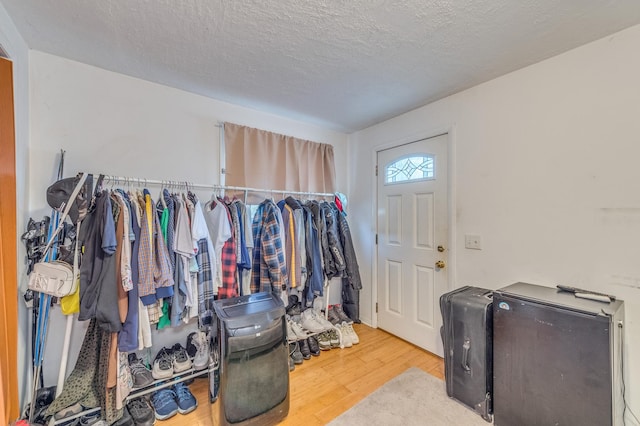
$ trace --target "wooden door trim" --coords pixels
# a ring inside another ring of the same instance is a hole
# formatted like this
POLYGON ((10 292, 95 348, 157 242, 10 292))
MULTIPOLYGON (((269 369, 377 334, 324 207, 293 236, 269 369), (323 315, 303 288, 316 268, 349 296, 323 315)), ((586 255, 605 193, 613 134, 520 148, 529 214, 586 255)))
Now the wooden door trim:
POLYGON ((17 307, 18 301, 17 268, 16 182, 14 104, 13 89, 13 62, 0 57, 0 264, 1 268, 0 283, 2 289, 0 293, 0 348, 0 366, 2 370, 2 395, 6 418, 2 420, 7 424, 19 416, 17 357, 17 344, 18 316, 17 307))

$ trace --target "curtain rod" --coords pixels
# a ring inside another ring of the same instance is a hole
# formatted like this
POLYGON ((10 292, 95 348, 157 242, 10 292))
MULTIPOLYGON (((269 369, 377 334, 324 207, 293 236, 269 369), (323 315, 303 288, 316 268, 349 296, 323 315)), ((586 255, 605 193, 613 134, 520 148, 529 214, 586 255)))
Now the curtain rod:
POLYGON ((229 190, 234 191, 256 192, 277 193, 295 195, 309 195, 331 197, 335 195, 334 193, 327 193, 303 191, 293 191, 269 189, 264 189, 247 187, 231 186, 211 184, 194 183, 186 181, 164 180, 156 180, 141 178, 118 176, 104 175, 104 178, 107 183, 116 183, 145 185, 157 185, 169 187, 191 189, 229 190))

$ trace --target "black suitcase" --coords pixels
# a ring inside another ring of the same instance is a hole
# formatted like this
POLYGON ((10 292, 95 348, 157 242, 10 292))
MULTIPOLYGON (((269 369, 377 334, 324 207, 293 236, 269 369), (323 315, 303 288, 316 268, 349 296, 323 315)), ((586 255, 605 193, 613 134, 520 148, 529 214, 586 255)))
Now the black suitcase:
POLYGON ((441 331, 444 349, 444 358, 446 389, 448 396, 475 410, 485 420, 491 423, 493 410, 492 403, 493 363, 492 324, 493 313, 492 306, 492 291, 476 287, 466 286, 442 295, 440 299, 440 308, 443 320, 441 331))

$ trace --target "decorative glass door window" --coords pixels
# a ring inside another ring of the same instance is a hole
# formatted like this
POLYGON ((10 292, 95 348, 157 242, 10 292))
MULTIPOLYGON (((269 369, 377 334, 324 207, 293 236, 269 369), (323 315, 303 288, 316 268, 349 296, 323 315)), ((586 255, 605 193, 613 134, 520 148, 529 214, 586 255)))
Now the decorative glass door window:
POLYGON ((430 180, 435 179, 435 171, 434 167, 435 159, 433 155, 425 154, 418 154, 400 158, 386 165, 385 170, 385 184, 399 183, 401 182, 421 180, 430 180))

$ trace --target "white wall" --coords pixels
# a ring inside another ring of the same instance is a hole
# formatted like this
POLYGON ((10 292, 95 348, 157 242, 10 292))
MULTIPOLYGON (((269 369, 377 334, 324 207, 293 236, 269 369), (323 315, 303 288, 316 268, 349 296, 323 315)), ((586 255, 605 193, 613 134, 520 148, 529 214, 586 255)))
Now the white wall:
MULTIPOLYGON (((28 140, 29 136, 28 97, 29 90, 28 69, 28 49, 24 40, 18 32, 3 5, 0 4, 0 44, 7 53, 13 64, 15 130, 16 144, 16 179, 17 229, 19 234, 25 227, 29 216, 27 203, 28 171, 28 140)), ((24 401, 28 387, 24 385, 30 380, 30 355, 26 344, 19 344, 17 350, 19 378, 19 401, 24 401)), ((22 300, 22 294, 19 294, 19 299, 15 301, 18 305, 18 342, 28 342, 29 328, 29 318, 28 311, 22 300)), ((18 264, 17 271, 20 285, 26 287, 26 270, 22 261, 26 252, 19 239, 16 243, 18 250, 18 264)))
MULTIPOLYGON (((346 188, 347 135, 273 115, 241 107, 130 77, 36 51, 30 51, 30 105, 31 123, 29 208, 33 217, 39 217, 50 212, 44 196, 46 189, 55 179, 59 149, 66 149, 65 176, 71 176, 80 171, 151 179, 188 181, 196 183, 219 184, 219 129, 215 126, 219 120, 231 122, 334 145, 338 188, 346 188)), ((47 345, 45 364, 45 385, 56 383, 64 329, 62 316, 56 307, 47 345)), ((75 325, 67 374, 71 371, 87 324, 83 323, 75 325)), ((184 345, 185 330, 162 330, 157 340, 159 346, 180 341, 184 345)), ((150 187, 152 194, 157 195, 159 187, 150 187)))
POLYGON ((349 169, 350 216, 359 217, 359 224, 353 227, 365 289, 362 294, 361 309, 363 322, 375 322, 370 305, 376 299, 372 269, 375 252, 373 237, 376 229, 373 206, 375 199, 372 169, 376 147, 413 136, 431 136, 443 129, 453 129, 454 147, 454 225, 456 234, 452 256, 455 262, 451 287, 472 285, 495 289, 520 281, 552 286, 561 283, 613 294, 626 301, 625 363, 627 399, 636 415, 640 414, 640 367, 632 361, 640 358, 640 295, 640 128, 640 54, 640 25, 457 94, 356 133, 350 136, 350 158, 356 159, 349 169), (482 235, 482 251, 464 249, 464 234, 482 235))

